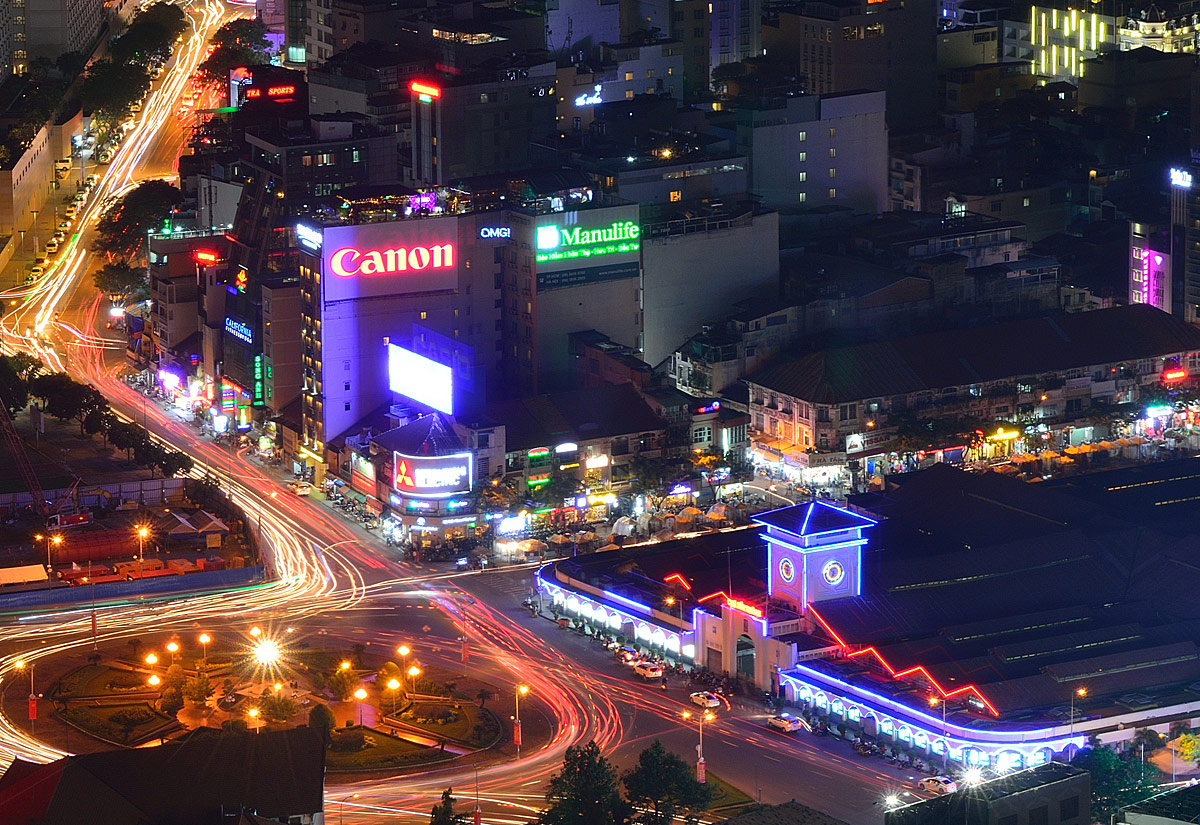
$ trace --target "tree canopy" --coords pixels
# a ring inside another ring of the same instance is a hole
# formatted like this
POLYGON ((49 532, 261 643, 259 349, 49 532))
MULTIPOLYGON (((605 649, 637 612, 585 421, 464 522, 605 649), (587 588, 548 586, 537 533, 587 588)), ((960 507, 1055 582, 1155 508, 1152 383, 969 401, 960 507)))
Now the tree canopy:
POLYGON ((1092 816, 1096 821, 1108 821, 1119 808, 1145 798, 1156 792, 1160 772, 1150 763, 1143 764, 1137 757, 1131 760, 1123 759, 1110 748, 1103 746, 1084 748, 1072 759, 1071 764, 1086 770, 1091 774, 1092 816))
POLYGON ((122 119, 130 109, 133 103, 139 99, 149 87, 149 77, 144 67, 131 63, 103 60, 95 62, 90 66, 79 87, 79 95, 84 108, 91 111, 93 115, 112 122, 122 119))
POLYGON ((594 741, 585 745, 569 747, 566 751, 562 770, 551 778, 546 794, 549 806, 540 817, 541 825, 624 825, 630 817, 630 806, 620 795, 616 770, 602 754, 594 741))
POLYGON ((229 22, 216 31, 210 42, 215 47, 212 53, 197 69, 197 74, 207 82, 227 82, 229 73, 234 68, 268 63, 272 47, 266 36, 267 30, 265 24, 256 19, 240 18, 229 22))
POLYGON ((104 265, 93 273, 93 281, 98 291, 111 295, 138 299, 147 297, 147 283, 145 269, 131 265, 127 259, 120 258, 104 265))
POLYGON ((692 767, 677 755, 667 750, 658 739, 651 746, 641 752, 637 764, 622 776, 628 802, 641 811, 634 820, 642 825, 669 825, 680 812, 686 820, 691 821, 712 802, 712 787, 697 781, 692 767))
POLYGON ((173 5, 161 2, 148 7, 136 16, 123 35, 113 42, 109 52, 115 62, 132 63, 144 67, 156 62, 164 61, 169 55, 175 40, 187 27, 186 17, 181 9, 173 5))
POLYGON ((441 802, 434 805, 431 811, 430 825, 459 825, 463 820, 462 815, 454 812, 454 799, 452 795, 452 788, 448 788, 442 793, 441 802))
POLYGON ((149 231, 160 228, 163 222, 182 201, 182 192, 166 180, 149 180, 131 190, 102 216, 97 225, 97 236, 91 250, 113 256, 129 258, 139 250, 149 231))

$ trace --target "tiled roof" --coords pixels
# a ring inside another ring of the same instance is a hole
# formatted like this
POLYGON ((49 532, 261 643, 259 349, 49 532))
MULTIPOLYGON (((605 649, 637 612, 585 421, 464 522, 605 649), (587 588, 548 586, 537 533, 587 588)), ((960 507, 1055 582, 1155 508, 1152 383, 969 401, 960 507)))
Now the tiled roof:
POLYGON ((410 456, 427 456, 450 455, 464 452, 467 448, 446 419, 441 414, 435 413, 420 418, 410 423, 372 437, 373 442, 386 450, 393 451, 410 456))
POLYGON ((1131 305, 1096 311, 1016 320, 986 326, 935 332, 888 341, 817 351, 790 361, 771 365, 746 378, 748 382, 810 402, 832 404, 1056 372, 1098 364, 1132 361, 1175 353, 1200 350, 1200 329, 1148 305, 1131 305))
POLYGON ((504 401, 489 404, 486 411, 487 417, 506 426, 506 449, 510 452, 560 444, 572 441, 577 442, 622 435, 632 435, 664 429, 665 423, 653 411, 632 385, 622 384, 576 390, 550 395, 504 401))

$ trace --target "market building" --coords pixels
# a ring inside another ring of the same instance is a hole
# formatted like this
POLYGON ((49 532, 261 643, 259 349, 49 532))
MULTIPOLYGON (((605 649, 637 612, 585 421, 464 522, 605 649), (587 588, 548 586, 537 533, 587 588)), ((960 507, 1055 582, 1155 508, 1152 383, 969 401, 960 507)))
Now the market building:
MULTIPOLYGON (((753 526, 565 559, 542 568, 536 577, 545 608, 592 631, 617 635, 671 661, 702 667, 774 693, 829 721, 934 761, 1008 771, 1035 766, 1082 747, 1090 735, 1110 744, 1124 742, 1139 728, 1167 731, 1171 721, 1200 718, 1200 702, 1189 687, 1200 675, 1195 626, 1200 616, 1186 595, 1197 583, 1187 560, 1198 537, 1189 521, 1176 523, 1177 535, 1125 518, 1116 501, 1097 502, 1071 489, 1037 489, 997 474, 977 475, 940 465, 904 478, 884 491, 853 497, 848 509, 817 501, 760 514, 753 526)), ((1194 516, 1195 503, 1174 504, 1178 484, 1163 484, 1157 498, 1194 516)), ((1118 474, 1104 486, 1106 490, 1128 481, 1118 474)))

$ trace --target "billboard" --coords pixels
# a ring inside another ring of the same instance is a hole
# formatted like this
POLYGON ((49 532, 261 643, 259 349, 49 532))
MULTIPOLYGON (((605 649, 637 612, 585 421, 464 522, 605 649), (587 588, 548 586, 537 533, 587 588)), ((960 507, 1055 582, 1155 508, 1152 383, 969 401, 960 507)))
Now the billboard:
POLYGON ((539 292, 584 284, 638 277, 640 270, 640 230, 637 205, 630 205, 551 214, 539 218, 535 226, 535 258, 539 292))
POLYGON ((472 454, 468 452, 445 456, 409 456, 394 451, 393 487, 403 495, 416 498, 441 498, 468 493, 472 486, 472 454))
POLYGON ((376 496, 376 477, 375 468, 370 459, 352 451, 351 456, 351 488, 367 495, 376 496))
MULTIPOLYGON (((457 287, 458 244, 458 222, 455 217, 406 220, 348 226, 324 227, 320 243, 322 266, 322 288, 325 302, 449 290, 457 287)), ((315 239, 307 237, 309 249, 313 248, 315 239)))
POLYGON ((451 368, 402 347, 388 343, 388 364, 389 386, 391 391, 447 414, 453 414, 453 384, 451 368))

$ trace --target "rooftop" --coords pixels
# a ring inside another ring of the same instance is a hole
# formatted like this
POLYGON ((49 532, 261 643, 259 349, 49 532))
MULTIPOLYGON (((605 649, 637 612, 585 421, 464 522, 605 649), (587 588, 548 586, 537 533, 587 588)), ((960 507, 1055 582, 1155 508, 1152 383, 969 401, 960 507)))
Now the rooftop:
POLYGON ((1138 360, 1200 350, 1200 329, 1148 305, 1131 305, 1090 312, 1029 318, 970 328, 934 332, 899 339, 817 351, 792 360, 770 365, 749 376, 746 381, 811 403, 830 404, 858 401, 868 398, 971 385, 1049 373, 1059 373, 1076 368, 1138 360))
POLYGON ((662 430, 666 425, 651 409, 631 384, 624 384, 575 390, 549 395, 494 402, 487 405, 485 417, 506 425, 506 448, 510 453, 569 442, 583 442, 622 435, 635 436, 641 433, 662 430))
MULTIPOLYGON (((1170 822, 1200 823, 1200 784, 1192 784, 1176 788, 1154 796, 1121 809, 1118 816, 1131 813, 1143 815, 1147 817, 1162 817, 1157 821, 1165 823, 1170 822)), ((1124 818, 1120 821, 1129 821, 1124 818)))
MULTIPOLYGON (((1082 793, 1080 812, 1087 810, 1086 788, 1091 784, 1088 771, 1065 763, 1050 761, 1034 767, 1012 772, 962 789, 954 793, 918 801, 887 812, 885 818, 886 825, 941 825, 951 821, 979 825, 991 821, 998 815, 994 809, 990 818, 986 812, 990 803, 1062 782, 1076 783, 1082 793)), ((1016 810, 1005 807, 1002 811, 1016 810)))
POLYGON ((385 450, 397 452, 409 456, 440 456, 461 453, 467 449, 452 427, 447 418, 437 412, 423 417, 407 424, 372 437, 372 442, 385 450))

